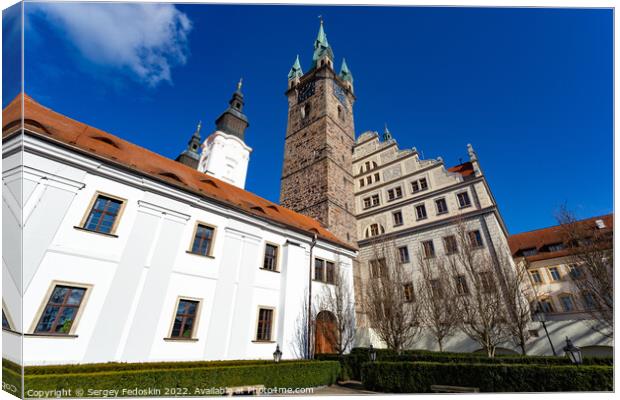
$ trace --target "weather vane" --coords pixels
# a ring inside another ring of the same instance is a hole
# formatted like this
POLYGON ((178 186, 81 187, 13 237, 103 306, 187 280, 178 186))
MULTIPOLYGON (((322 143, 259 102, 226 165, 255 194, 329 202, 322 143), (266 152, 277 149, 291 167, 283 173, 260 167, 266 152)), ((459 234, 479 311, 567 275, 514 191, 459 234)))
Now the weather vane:
POLYGON ((243 83, 243 78, 240 78, 240 79, 237 85, 237 90, 240 91, 243 83))
POLYGON ((321 24, 323 24, 323 19, 322 15, 318 15, 318 17, 320 21, 321 24))

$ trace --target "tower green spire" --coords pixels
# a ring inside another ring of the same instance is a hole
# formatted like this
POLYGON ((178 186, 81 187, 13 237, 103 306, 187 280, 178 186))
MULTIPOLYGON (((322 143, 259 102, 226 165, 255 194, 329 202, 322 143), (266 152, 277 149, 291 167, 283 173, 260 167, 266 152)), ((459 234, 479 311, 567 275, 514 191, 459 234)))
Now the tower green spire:
POLYGON ((326 34, 324 30, 322 17, 318 17, 320 18, 320 26, 318 34, 314 44, 313 63, 313 67, 316 67, 319 60, 326 53, 329 58, 333 60, 333 52, 328 42, 326 34))
POLYGON ((299 55, 297 55, 294 63, 288 74, 288 80, 293 79, 297 77, 301 77, 303 74, 299 59, 299 55))
POLYGON ((344 80, 353 83, 353 76, 346 63, 346 61, 343 57, 343 59, 340 72, 339 77, 344 80))
POLYGON ((391 133, 388 128, 387 123, 385 123, 384 133, 383 136, 383 140, 386 141, 392 140, 392 136, 391 133))

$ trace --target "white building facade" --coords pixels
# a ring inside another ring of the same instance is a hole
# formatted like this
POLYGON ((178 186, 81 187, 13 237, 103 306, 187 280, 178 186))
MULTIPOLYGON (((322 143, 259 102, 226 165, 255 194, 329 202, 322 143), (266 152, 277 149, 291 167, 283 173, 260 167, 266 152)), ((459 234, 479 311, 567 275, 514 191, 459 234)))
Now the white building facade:
MULTIPOLYGON (((3 153, 3 294, 3 357, 24 365, 181 360, 269 359, 278 344, 286 358, 294 358, 298 348, 295 329, 308 291, 310 266, 315 258, 330 261, 352 287, 352 262, 356 250, 336 240, 316 222, 205 175, 200 186, 192 186, 198 172, 173 161, 179 168, 159 173, 161 179, 143 171, 148 162, 165 169, 161 159, 147 160, 154 154, 108 134, 56 114, 26 97, 24 111, 30 122, 22 135, 20 125, 4 130, 3 153), (73 131, 85 132, 71 140, 73 131), (312 249, 314 235, 319 237, 312 249), (82 127, 74 131, 72 124, 82 127)), ((314 303, 331 285, 314 280, 312 290, 314 303)))

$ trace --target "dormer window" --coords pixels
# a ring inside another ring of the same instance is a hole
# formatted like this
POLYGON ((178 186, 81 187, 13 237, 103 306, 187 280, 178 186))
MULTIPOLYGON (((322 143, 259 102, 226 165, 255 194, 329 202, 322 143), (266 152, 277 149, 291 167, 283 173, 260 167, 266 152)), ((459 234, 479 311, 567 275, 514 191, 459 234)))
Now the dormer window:
POLYGON ((595 222, 597 229, 604 229, 606 226, 603 220, 601 219, 597 219, 595 222))

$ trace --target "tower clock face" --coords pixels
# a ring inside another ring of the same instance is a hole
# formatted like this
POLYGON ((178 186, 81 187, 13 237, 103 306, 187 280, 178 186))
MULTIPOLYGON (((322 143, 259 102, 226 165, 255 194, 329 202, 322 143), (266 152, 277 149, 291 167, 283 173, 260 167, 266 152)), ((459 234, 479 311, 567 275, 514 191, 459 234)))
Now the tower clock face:
POLYGON ((314 94, 315 90, 315 83, 314 81, 310 81, 303 84, 298 88, 298 102, 302 102, 304 101, 314 94))
POLYGON ((334 82, 333 89, 335 97, 345 106, 347 105, 346 100, 346 95, 342 87, 341 86, 334 82))

